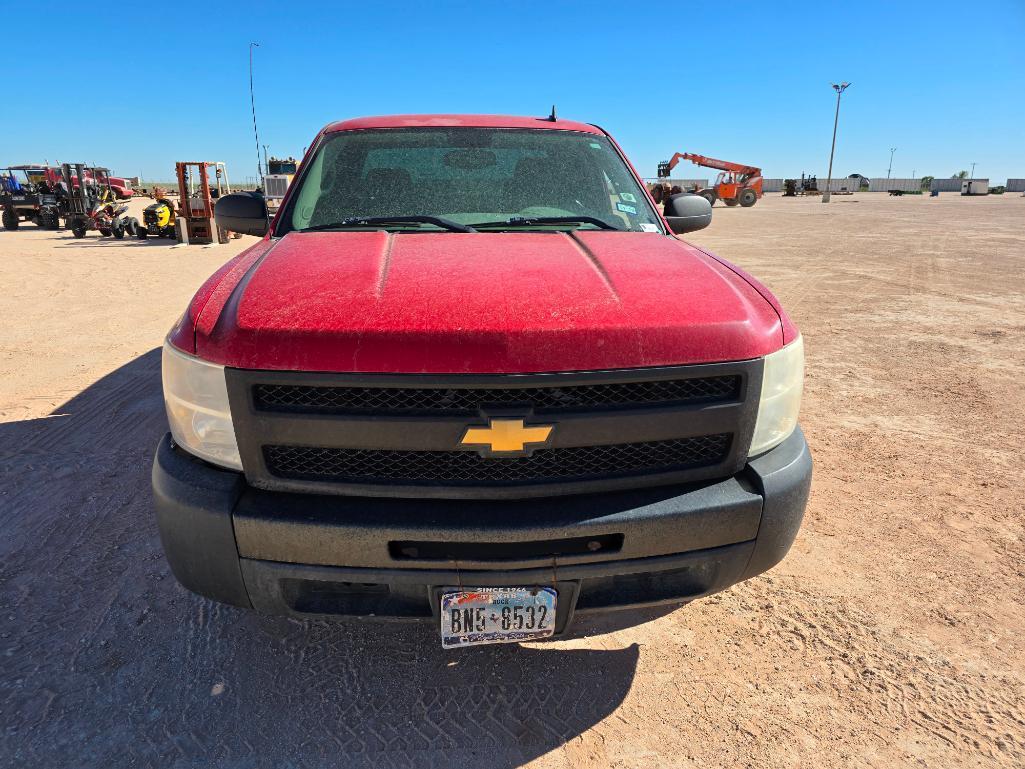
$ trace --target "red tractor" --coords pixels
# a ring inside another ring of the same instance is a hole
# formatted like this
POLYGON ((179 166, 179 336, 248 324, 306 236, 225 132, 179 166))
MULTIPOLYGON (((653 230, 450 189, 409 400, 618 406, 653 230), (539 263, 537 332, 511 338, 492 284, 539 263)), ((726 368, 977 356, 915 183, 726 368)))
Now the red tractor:
POLYGON ((763 194, 761 168, 715 159, 692 153, 675 153, 672 158, 658 165, 658 178, 667 180, 673 168, 682 160, 690 160, 698 166, 720 170, 713 188, 693 190, 698 194, 704 197, 713 205, 718 198, 728 206, 740 205, 744 207, 752 207, 763 194))

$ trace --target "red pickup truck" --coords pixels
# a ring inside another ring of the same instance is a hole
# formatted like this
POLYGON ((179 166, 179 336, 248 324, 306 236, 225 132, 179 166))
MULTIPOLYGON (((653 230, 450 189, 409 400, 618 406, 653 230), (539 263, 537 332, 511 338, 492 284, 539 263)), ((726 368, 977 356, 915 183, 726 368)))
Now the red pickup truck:
POLYGON ((557 119, 436 115, 357 119, 330 124, 317 135, 272 223, 259 194, 228 195, 215 205, 219 225, 263 239, 218 270, 202 287, 168 336, 163 350, 163 385, 170 430, 157 449, 152 482, 160 531, 169 566, 183 586, 212 599, 265 612, 295 615, 423 619, 437 623, 444 647, 534 639, 563 633, 576 615, 690 601, 761 573, 783 559, 798 531, 807 499, 813 465, 797 420, 803 382, 802 337, 772 294, 745 272, 675 236, 708 225, 712 210, 701 196, 674 195, 660 212, 615 141, 597 126, 557 119))

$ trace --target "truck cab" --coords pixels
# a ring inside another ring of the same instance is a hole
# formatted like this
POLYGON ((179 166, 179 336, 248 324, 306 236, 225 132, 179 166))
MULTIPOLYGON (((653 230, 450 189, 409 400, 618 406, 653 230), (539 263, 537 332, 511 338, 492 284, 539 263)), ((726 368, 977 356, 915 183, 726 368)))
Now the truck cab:
POLYGON ((698 195, 674 195, 660 212, 616 142, 600 127, 566 120, 500 116, 418 115, 333 122, 318 133, 272 222, 260 194, 227 195, 216 202, 217 225, 262 239, 210 276, 167 336, 163 353, 163 388, 170 429, 156 450, 152 481, 161 536, 171 569, 183 586, 209 598, 264 612, 299 616, 409 619, 434 622, 445 647, 539 639, 566 632, 576 616, 691 601, 761 573, 784 557, 799 529, 811 479, 811 457, 797 421, 803 381, 803 342, 797 329, 770 291, 741 269, 677 237, 709 224, 712 208, 698 195))
POLYGON ((272 157, 267 162, 267 173, 263 178, 264 194, 270 212, 276 212, 298 170, 298 161, 294 158, 281 159, 272 157))

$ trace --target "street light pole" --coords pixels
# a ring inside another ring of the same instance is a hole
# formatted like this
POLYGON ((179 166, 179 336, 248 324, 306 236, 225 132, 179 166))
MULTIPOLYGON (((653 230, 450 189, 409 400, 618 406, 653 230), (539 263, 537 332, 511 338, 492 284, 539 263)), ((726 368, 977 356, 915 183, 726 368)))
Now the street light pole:
POLYGON ((974 170, 977 163, 972 161, 971 166, 972 167, 970 179, 974 179, 974 170))
POLYGON ((892 164, 893 156, 895 152, 896 148, 891 148, 890 150, 891 154, 889 168, 888 166, 887 179, 890 178, 892 170, 892 164))
POLYGON ((264 169, 266 173, 269 173, 268 156, 267 148, 268 150, 268 145, 262 144, 263 150, 264 169))
POLYGON ((258 136, 255 108, 255 101, 253 83, 253 47, 259 47, 259 43, 254 42, 250 42, 249 47, 249 79, 254 135, 256 145, 257 163, 257 176, 259 179, 262 175, 260 164, 260 144, 258 136))
POLYGON ((844 82, 840 84, 831 84, 837 93, 837 100, 834 121, 834 125, 830 157, 827 179, 826 189, 823 195, 822 202, 827 204, 830 199, 831 175, 834 156, 841 94, 851 84, 848 82, 844 82))

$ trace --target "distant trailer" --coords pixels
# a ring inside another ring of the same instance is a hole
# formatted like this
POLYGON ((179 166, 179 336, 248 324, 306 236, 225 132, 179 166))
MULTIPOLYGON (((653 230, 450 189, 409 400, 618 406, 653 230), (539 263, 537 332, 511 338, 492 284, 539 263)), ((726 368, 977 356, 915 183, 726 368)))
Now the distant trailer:
POLYGON ((989 191, 989 179, 967 179, 962 181, 961 190, 961 195, 965 196, 980 195, 988 195, 989 191))
MULTIPOLYGON (((854 179, 843 177, 829 180, 829 191, 833 194, 852 194, 860 189, 860 179, 854 179)), ((826 180, 819 176, 818 181, 818 185, 821 191, 825 191, 826 185, 826 180)))
POLYGON ((960 192, 962 181, 960 178, 953 177, 951 178, 934 178, 930 184, 930 191, 939 192, 960 192))
POLYGON ((1009 178, 1006 184, 1006 192, 1025 192, 1025 178, 1019 178, 1015 179, 1009 178))
MULTIPOLYGON (((833 194, 852 194, 860 190, 860 180, 843 177, 828 180, 829 191, 833 194)), ((785 180, 763 180, 763 191, 785 191, 785 180), (766 181, 771 183, 770 187, 765 186, 766 181)), ((807 180, 815 178, 816 182, 813 194, 825 192, 827 184, 826 176, 816 176, 808 175, 807 180)), ((795 178, 800 189, 802 179, 795 178)))
POLYGON ((921 178, 877 178, 869 178, 869 191, 874 192, 886 192, 891 193, 895 191, 899 191, 903 193, 912 193, 919 192, 921 188, 921 178))
POLYGON ((695 186, 703 189, 709 187, 709 179, 660 179, 658 178, 650 179, 643 180, 648 184, 667 183, 671 186, 679 186, 685 191, 691 191, 695 186))

